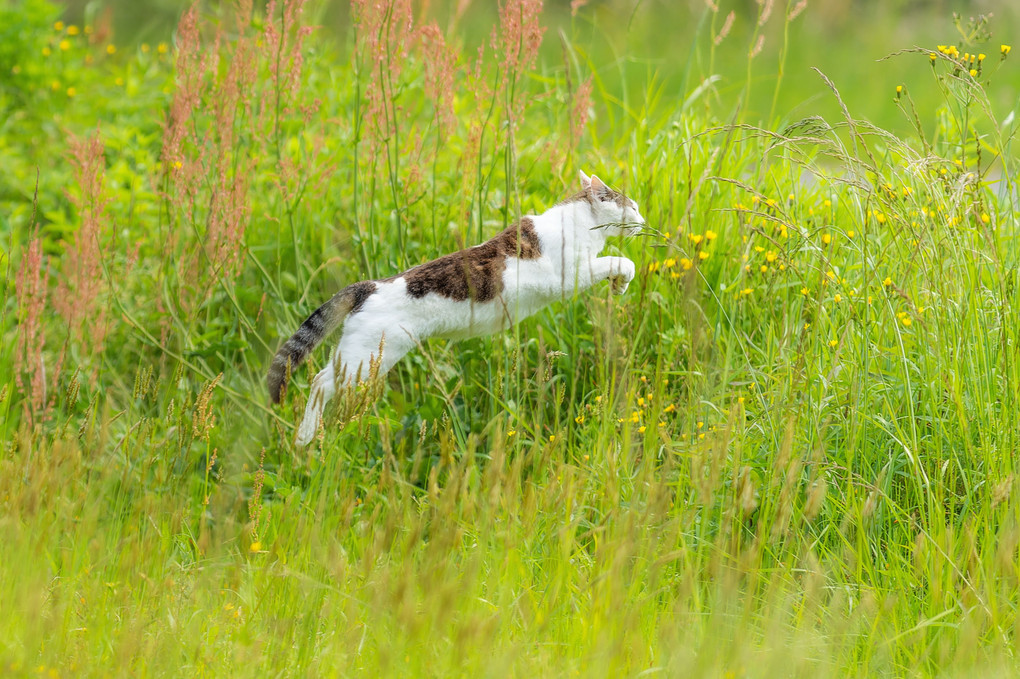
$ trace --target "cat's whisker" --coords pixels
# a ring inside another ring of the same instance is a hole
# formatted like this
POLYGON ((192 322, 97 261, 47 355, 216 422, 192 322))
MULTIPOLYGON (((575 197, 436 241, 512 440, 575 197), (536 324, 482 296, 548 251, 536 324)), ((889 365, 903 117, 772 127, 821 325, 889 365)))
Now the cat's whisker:
POLYGON ((665 234, 657 229, 644 223, 632 222, 613 222, 590 227, 592 230, 597 229, 602 229, 611 227, 632 229, 633 230, 641 230, 627 235, 632 236, 642 236, 647 237, 656 236, 665 240, 665 234))

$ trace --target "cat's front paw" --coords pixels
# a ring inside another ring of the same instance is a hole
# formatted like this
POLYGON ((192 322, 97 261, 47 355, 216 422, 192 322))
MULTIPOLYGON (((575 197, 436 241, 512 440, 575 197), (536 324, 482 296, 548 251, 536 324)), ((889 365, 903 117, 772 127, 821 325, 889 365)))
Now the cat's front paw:
POLYGON ((616 295, 621 295, 625 293, 630 283, 635 278, 636 269, 634 264, 630 259, 620 259, 618 271, 613 271, 609 279, 612 293, 616 295))

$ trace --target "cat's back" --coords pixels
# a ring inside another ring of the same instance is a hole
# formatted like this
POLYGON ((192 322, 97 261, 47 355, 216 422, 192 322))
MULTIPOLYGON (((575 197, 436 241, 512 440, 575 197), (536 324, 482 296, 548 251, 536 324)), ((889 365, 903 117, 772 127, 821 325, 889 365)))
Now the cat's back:
POLYGON ((542 250, 533 217, 524 217, 518 222, 508 227, 486 242, 438 258, 411 268, 396 277, 405 281, 407 295, 414 299, 422 299, 432 295, 455 301, 490 302, 503 294, 505 287, 504 273, 510 259, 533 260, 541 258, 542 250))

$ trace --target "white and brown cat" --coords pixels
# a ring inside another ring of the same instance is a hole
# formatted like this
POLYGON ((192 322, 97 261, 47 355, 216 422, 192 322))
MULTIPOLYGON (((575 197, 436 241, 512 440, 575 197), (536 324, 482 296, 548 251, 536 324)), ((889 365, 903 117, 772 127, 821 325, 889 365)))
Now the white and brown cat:
POLYGON ((325 406, 339 387, 367 377, 371 363, 376 360, 380 376, 389 370, 399 359, 429 337, 460 339, 501 331, 555 301, 609 279, 614 293, 622 295, 635 275, 635 264, 625 257, 599 256, 609 236, 637 234, 645 222, 635 202, 581 171, 581 191, 537 216, 526 216, 485 243, 427 262, 388 279, 358 282, 343 288, 311 315, 275 355, 267 377, 271 400, 278 403, 285 390, 287 377, 329 333, 343 323, 343 332, 331 361, 314 378, 296 441, 299 446, 306 445, 317 433, 325 406))

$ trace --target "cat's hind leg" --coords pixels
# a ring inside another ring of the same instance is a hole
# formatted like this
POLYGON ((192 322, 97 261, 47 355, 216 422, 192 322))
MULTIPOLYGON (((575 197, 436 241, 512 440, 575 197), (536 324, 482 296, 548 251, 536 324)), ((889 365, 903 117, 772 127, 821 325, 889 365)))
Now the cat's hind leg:
POLYGON ((335 394, 336 388, 336 380, 332 360, 328 365, 316 375, 312 382, 310 391, 303 419, 299 426, 296 441, 298 446, 305 446, 314 438, 318 430, 325 406, 335 394))
POLYGON ((381 379, 406 353, 418 345, 413 335, 401 329, 394 332, 392 338, 384 336, 383 332, 354 331, 347 333, 342 337, 336 353, 328 366, 318 373, 313 380, 303 420, 299 426, 296 440, 297 446, 305 446, 316 436, 326 404, 335 396, 338 385, 346 386, 369 380, 373 363, 378 363, 377 379, 381 379))

